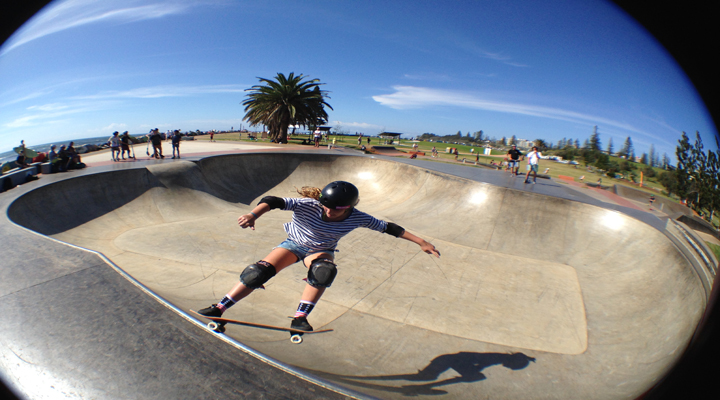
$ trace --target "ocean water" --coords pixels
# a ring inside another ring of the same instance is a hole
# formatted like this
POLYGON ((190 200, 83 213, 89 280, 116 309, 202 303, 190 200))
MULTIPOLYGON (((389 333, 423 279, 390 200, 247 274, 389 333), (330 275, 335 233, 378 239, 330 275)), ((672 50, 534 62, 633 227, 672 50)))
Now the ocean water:
MULTIPOLYGON (((74 142, 74 147, 77 148, 83 145, 88 144, 101 145, 107 143, 110 136, 109 134, 108 136, 60 141, 38 145, 33 145, 26 143, 26 147, 34 150, 39 153, 43 152, 46 153, 50 151, 50 147, 54 144, 57 146, 56 150, 57 152, 62 144, 67 146, 70 142, 74 142)), ((10 161, 15 161, 18 155, 13 151, 0 153, 0 166, 10 161)), ((147 134, 130 135, 136 137, 142 137, 147 134)), ((18 141, 17 146, 21 145, 18 141)))

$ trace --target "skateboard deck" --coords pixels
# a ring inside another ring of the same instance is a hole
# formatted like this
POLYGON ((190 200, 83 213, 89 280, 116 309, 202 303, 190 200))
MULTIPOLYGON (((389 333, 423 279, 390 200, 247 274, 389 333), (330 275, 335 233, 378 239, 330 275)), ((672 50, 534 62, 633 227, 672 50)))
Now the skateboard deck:
POLYGON ((291 328, 263 324, 216 317, 205 316, 193 310, 189 310, 193 314, 206 319, 211 320, 211 322, 207 324, 208 329, 217 332, 222 333, 225 331, 224 324, 233 324, 253 327, 265 329, 290 332, 291 336, 291 342, 297 344, 302 343, 302 335, 307 334, 313 334, 333 331, 333 329, 326 329, 311 331, 304 331, 291 328))

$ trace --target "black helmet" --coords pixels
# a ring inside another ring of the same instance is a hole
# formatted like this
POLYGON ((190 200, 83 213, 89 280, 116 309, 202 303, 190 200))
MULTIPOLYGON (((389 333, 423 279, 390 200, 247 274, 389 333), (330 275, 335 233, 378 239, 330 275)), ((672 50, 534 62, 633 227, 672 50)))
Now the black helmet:
POLYGON ((336 181, 327 185, 322 191, 319 200, 325 207, 332 209, 341 209, 353 207, 359 202, 359 191, 353 184, 343 181, 336 181))

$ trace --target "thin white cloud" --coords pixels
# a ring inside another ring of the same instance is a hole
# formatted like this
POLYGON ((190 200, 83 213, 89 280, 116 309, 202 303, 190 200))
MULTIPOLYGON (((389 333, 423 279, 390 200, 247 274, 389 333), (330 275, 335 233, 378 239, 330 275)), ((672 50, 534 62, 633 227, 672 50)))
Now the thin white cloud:
POLYGON ((349 122, 337 121, 337 120, 332 122, 332 125, 340 125, 345 128, 346 127, 350 127, 354 128, 367 130, 374 129, 382 129, 382 127, 381 126, 363 122, 349 122))
POLYGON ((229 85, 206 85, 194 86, 172 85, 138 88, 131 89, 123 91, 108 91, 90 95, 73 97, 73 99, 93 100, 106 99, 139 98, 150 99, 148 98, 182 97, 218 93, 240 93, 244 92, 247 86, 231 84, 229 85))
POLYGON ((66 0, 52 3, 31 19, 17 31, 0 52, 0 57, 17 47, 42 37, 80 26, 98 23, 104 23, 125 24, 144 20, 157 19, 170 15, 182 13, 200 2, 188 0, 174 0, 156 1, 151 3, 141 0, 118 0, 114 1, 82 0, 66 0))
POLYGON ((385 106, 396 109, 404 109, 423 108, 435 106, 461 107, 466 108, 522 115, 559 120, 587 125, 607 125, 627 131, 639 133, 644 135, 653 136, 627 123, 597 116, 564 109, 509 102, 490 98, 484 98, 477 95, 465 92, 408 86, 394 86, 395 93, 373 96, 374 100, 385 106))
POLYGON ((99 131, 102 132, 106 132, 118 130, 118 131, 123 129, 127 127, 127 124, 123 123, 110 123, 108 126, 100 128, 99 131))
POLYGON ((456 38, 453 44, 462 50, 479 57, 488 59, 506 64, 515 67, 527 67, 529 66, 512 60, 512 57, 501 53, 487 51, 480 47, 472 41, 466 39, 456 38))
POLYGON ((53 103, 42 105, 31 106, 27 108, 29 112, 10 121, 3 124, 2 127, 7 128, 14 129, 48 124, 62 117, 80 113, 96 111, 106 107, 100 102, 79 102, 77 103, 53 103))

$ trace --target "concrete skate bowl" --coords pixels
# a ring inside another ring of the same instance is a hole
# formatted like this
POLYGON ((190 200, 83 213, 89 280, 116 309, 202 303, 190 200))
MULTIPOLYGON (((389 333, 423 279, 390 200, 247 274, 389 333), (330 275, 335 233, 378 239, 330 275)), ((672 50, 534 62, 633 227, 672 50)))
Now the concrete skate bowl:
MULTIPOLYGON (((182 161, 67 179, 27 193, 12 204, 7 214, 16 223, 61 241, 102 252, 119 267, 181 310, 198 309, 217 301, 234 285, 244 267, 262 258, 285 237, 282 225, 292 214, 277 209, 261 217, 254 231, 237 227, 237 217, 249 211, 265 195, 296 197, 295 187, 322 186, 335 179, 356 183, 362 195, 358 209, 400 225, 433 243, 442 253, 440 260, 426 254, 411 242, 361 228, 341 240, 336 257, 340 273, 308 319, 317 328, 333 328, 334 332, 306 336, 303 345, 291 344, 287 333, 229 325, 227 334, 264 354, 326 380, 378 398, 403 398, 409 395, 433 395, 445 398, 634 398, 640 396, 665 375, 683 353, 705 309, 706 293, 691 265, 664 233, 618 212, 580 203, 471 181, 404 164, 367 157, 306 154, 253 154, 211 157, 195 162, 182 161)), ((304 287, 305 268, 296 263, 226 313, 231 318, 287 327, 304 287)))

